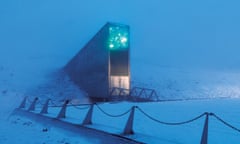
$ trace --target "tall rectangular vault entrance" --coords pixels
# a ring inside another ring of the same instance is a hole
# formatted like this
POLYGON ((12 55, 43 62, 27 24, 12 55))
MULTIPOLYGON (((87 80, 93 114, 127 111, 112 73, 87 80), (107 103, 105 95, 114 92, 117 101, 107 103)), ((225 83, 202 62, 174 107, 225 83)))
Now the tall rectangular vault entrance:
POLYGON ((71 59, 65 67, 65 70, 73 81, 83 90, 87 92, 88 96, 94 98, 107 98, 112 95, 111 93, 111 89, 116 87, 117 88, 130 89, 130 39, 129 26, 115 23, 106 23, 100 30, 75 56, 71 59))

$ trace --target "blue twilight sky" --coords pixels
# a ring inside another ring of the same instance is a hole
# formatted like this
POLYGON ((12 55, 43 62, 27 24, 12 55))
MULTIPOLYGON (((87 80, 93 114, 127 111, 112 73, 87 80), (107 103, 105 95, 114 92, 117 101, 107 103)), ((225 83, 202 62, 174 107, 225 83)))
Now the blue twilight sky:
POLYGON ((153 0, 149 1, 139 0, 88 0, 84 1, 80 0, 0 0, 0 52, 4 55, 17 55, 23 57, 29 53, 37 55, 62 56, 68 59, 74 55, 107 21, 116 22, 130 25, 131 29, 131 54, 134 61, 145 61, 162 66, 210 67, 223 68, 240 68, 240 0, 153 0))

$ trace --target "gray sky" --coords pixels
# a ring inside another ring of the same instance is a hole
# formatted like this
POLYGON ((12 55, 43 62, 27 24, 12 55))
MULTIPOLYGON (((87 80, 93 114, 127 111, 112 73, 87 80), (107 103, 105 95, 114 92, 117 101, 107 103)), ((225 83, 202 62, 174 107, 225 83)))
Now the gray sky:
POLYGON ((218 67, 225 68, 240 68, 240 8, 240 1, 236 0, 163 0, 139 1, 141 0, 87 0, 85 1, 77 0, 0 0, 0 52, 6 54, 13 53, 17 54, 22 51, 28 52, 29 51, 37 55, 42 55, 53 54, 72 57, 107 21, 118 22, 130 25, 131 29, 131 51, 132 57, 136 60, 147 61, 158 65, 169 66, 218 67))

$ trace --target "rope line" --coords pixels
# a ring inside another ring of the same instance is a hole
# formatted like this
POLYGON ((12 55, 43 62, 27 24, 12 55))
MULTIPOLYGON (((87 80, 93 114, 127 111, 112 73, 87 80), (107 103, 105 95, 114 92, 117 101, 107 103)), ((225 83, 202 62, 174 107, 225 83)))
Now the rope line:
MULTIPOLYGON (((31 98, 27 98, 27 102, 30 104, 32 104, 35 100, 35 98, 32 100, 29 99, 31 98)), ((37 99, 36 104, 38 104, 42 105, 40 101, 38 100, 37 99)))
POLYGON ((110 114, 104 111, 99 105, 95 104, 100 111, 106 115, 110 117, 121 117, 127 114, 131 111, 131 108, 125 112, 121 114, 116 115, 110 114))
POLYGON ((88 105, 83 107, 78 107, 81 105, 72 104, 74 103, 70 102, 71 105, 68 106, 72 106, 77 109, 82 110, 87 109, 91 106, 88 105))
POLYGON ((211 115, 214 117, 228 127, 238 132, 240 132, 240 129, 237 128, 225 121, 221 118, 215 114, 211 115))
POLYGON ((207 114, 205 113, 204 113, 196 117, 186 121, 180 122, 167 122, 161 121, 155 118, 154 118, 142 110, 141 108, 137 107, 137 109, 147 117, 152 120, 158 123, 166 125, 181 125, 193 122, 194 121, 199 119, 205 115, 207 114))
POLYGON ((31 104, 32 104, 34 100, 29 100, 31 99, 27 98, 27 102, 31 104))
POLYGON ((44 103, 43 103, 40 101, 38 101, 39 104, 43 106, 46 104, 44 103))
MULTIPOLYGON (((168 125, 181 125, 190 123, 195 121, 201 118, 206 115, 212 116, 214 117, 223 124, 228 127, 235 131, 240 132, 240 129, 232 125, 221 118, 215 114, 213 113, 208 113, 206 112, 199 115, 189 120, 184 121, 180 122, 165 122, 157 119, 153 117, 147 113, 142 109, 139 107, 135 106, 134 108, 136 108, 145 116, 151 120, 161 124, 168 125)), ((132 109, 133 108, 131 108, 125 112, 120 114, 111 114, 102 109, 99 105, 95 103, 96 107, 104 114, 110 117, 121 117, 129 113, 132 109)), ((87 106, 81 105, 77 105, 70 102, 70 105, 67 106, 73 106, 75 108, 80 110, 87 109, 90 107, 90 104, 85 105, 87 106), (85 107, 82 107, 83 106, 85 107)), ((54 103, 56 102, 52 100, 48 101, 52 104, 52 106, 50 105, 47 107, 62 107, 63 104, 58 105, 58 104, 54 103)), ((33 103, 35 99, 33 100, 29 98, 27 98, 27 102, 29 103, 33 103)), ((45 105, 42 102, 38 101, 36 101, 36 105, 37 104, 45 105)))
POLYGON ((62 107, 62 105, 58 105, 52 100, 50 100, 50 103, 54 106, 48 106, 51 107, 62 107))

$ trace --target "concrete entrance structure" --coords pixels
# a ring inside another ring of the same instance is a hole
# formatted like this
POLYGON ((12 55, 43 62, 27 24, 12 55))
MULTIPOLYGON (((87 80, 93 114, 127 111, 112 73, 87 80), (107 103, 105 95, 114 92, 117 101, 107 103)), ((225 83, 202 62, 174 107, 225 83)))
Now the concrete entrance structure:
MULTIPOLYGON (((87 92, 89 97, 93 98, 106 99, 111 95, 115 95, 111 93, 112 88, 117 87, 117 88, 130 89, 130 41, 129 26, 115 23, 108 23, 103 26, 95 36, 71 59, 64 69, 68 73, 70 77, 79 87, 87 92)), ((125 95, 129 95, 126 92, 125 95)))

